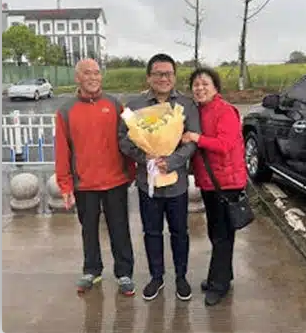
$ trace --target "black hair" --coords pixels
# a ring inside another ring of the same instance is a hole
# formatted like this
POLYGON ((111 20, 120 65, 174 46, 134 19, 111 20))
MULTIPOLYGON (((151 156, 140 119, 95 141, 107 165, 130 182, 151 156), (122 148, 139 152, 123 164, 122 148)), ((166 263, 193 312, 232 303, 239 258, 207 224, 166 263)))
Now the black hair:
POLYGON ((219 75, 217 71, 212 68, 208 67, 201 67, 203 68, 199 68, 192 72, 189 79, 189 86, 191 91, 192 87, 192 86, 195 79, 199 76, 203 74, 207 75, 211 78, 216 89, 219 94, 221 91, 221 80, 219 75))
POLYGON ((159 62, 167 62, 172 64, 174 71, 175 74, 176 72, 176 64, 173 58, 166 54, 160 53, 161 54, 157 54, 153 56, 152 56, 148 62, 146 70, 147 75, 150 75, 152 68, 154 63, 159 62))

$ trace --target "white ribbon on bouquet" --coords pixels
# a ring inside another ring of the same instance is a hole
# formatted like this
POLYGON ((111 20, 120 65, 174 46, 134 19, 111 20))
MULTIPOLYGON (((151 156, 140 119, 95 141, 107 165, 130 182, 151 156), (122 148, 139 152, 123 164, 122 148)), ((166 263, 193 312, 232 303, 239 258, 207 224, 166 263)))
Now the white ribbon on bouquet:
POLYGON ((154 194, 155 179, 158 174, 160 173, 158 168, 156 164, 156 160, 155 159, 151 159, 147 161, 147 165, 148 181, 148 194, 150 198, 152 198, 154 194))

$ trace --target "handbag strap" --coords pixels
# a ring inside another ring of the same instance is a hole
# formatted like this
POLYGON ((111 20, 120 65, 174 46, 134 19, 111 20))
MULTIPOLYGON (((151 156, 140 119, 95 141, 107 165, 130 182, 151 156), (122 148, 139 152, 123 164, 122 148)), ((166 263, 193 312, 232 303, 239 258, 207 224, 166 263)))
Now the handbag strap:
MULTIPOLYGON (((205 150, 204 149, 200 149, 200 151, 202 158, 204 162, 205 167, 210 178, 214 186, 217 193, 221 199, 227 202, 229 202, 228 198, 224 195, 219 183, 216 177, 213 172, 211 167, 205 150)), ((244 188, 241 193, 244 193, 246 196, 246 191, 244 188)))
POLYGON ((214 186, 216 191, 221 198, 226 199, 223 194, 219 183, 216 177, 213 172, 211 167, 205 150, 204 149, 200 149, 200 151, 202 158, 204 162, 205 167, 210 178, 214 186))

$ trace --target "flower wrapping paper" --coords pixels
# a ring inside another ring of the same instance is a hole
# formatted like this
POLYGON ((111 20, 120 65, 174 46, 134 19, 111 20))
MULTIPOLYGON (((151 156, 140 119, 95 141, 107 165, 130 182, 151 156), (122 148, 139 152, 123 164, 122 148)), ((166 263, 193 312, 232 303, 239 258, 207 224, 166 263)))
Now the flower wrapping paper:
POLYGON ((158 157, 163 157, 170 156, 176 149, 181 140, 184 129, 184 123, 185 117, 183 111, 184 111, 184 107, 177 103, 176 103, 172 109, 170 103, 161 103, 133 111, 126 107, 121 115, 128 128, 128 137, 136 146, 144 151, 148 155, 154 157, 148 161, 147 165, 149 190, 151 197, 155 187, 161 187, 173 184, 177 181, 178 177, 176 170, 170 173, 164 174, 159 173, 157 166, 155 164, 155 159, 158 157))

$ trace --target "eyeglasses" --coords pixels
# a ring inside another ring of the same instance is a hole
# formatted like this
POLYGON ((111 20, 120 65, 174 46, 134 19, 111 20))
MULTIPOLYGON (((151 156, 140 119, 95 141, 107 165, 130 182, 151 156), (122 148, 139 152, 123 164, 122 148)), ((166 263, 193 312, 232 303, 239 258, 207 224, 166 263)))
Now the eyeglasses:
POLYGON ((173 78, 172 77, 174 76, 174 72, 168 71, 170 72, 152 72, 149 74, 155 78, 160 79, 162 79, 164 75, 167 79, 173 78))

